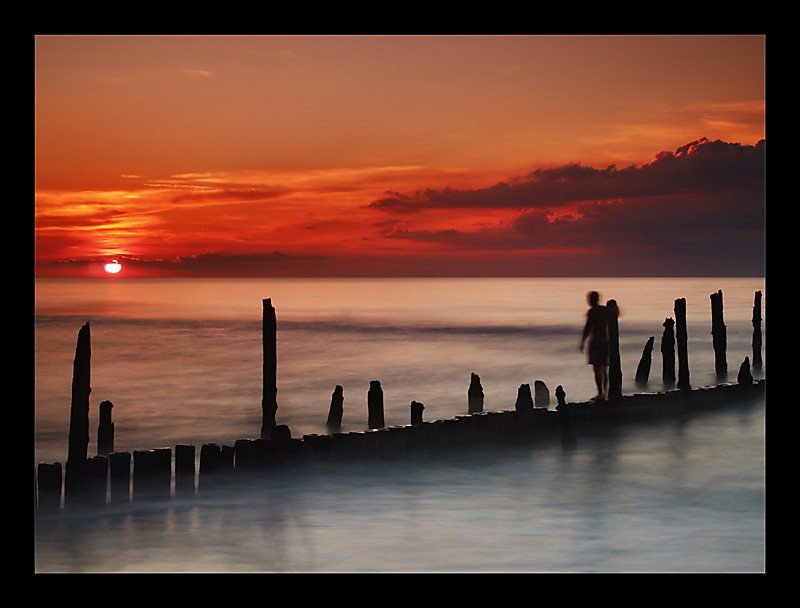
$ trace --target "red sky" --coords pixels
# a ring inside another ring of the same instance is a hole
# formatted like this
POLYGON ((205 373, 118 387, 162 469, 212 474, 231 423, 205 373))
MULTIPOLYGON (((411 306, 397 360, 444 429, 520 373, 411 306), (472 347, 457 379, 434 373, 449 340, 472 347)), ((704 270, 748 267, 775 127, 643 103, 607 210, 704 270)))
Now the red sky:
POLYGON ((124 266, 119 276, 387 276, 398 275, 521 276, 764 275, 765 41, 764 36, 232 36, 43 36, 35 38, 36 154, 35 252, 37 276, 100 276, 103 263, 117 258, 124 266))

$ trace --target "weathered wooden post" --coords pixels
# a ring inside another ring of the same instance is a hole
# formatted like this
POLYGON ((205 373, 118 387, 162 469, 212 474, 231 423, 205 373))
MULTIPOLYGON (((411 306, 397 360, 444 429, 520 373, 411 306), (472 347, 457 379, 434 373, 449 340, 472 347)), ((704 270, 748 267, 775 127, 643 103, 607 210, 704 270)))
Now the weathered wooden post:
POLYGON ((517 398, 515 404, 515 411, 519 413, 529 413, 533 411, 534 405, 530 387, 530 384, 521 384, 518 390, 517 398))
POLYGON ((230 470, 234 468, 235 458, 235 450, 233 446, 227 445, 222 445, 220 451, 220 468, 230 470))
POLYGON ((97 455, 106 456, 114 451, 114 424, 112 421, 112 412, 113 406, 112 402, 105 400, 99 404, 99 420, 97 442, 97 455))
POLYGON ((131 468, 132 458, 130 452, 112 452, 109 456, 109 469, 110 497, 112 503, 126 503, 130 501, 131 474, 131 468))
POLYGON ((675 299, 674 308, 676 323, 676 332, 678 363, 678 383, 677 385, 680 390, 691 390, 688 357, 688 339, 686 317, 686 302, 685 298, 675 299))
POLYGON ((635 380, 636 383, 645 385, 648 383, 652 360, 652 352, 654 344, 654 337, 650 337, 645 345, 636 371, 635 380))
POLYGON ((484 399, 484 393, 481 385, 480 378, 477 374, 471 372, 471 378, 468 390, 468 411, 470 414, 483 411, 484 399))
POLYGON ((723 315, 723 295, 721 289, 717 292, 710 295, 712 316, 712 342, 715 355, 715 370, 718 377, 725 377, 727 373, 726 344, 727 344, 726 331, 723 315))
POLYGON ((195 492, 195 446, 191 444, 178 444, 175 448, 175 486, 176 492, 195 492))
POLYGON ((737 380, 738 384, 744 388, 748 388, 752 387, 753 381, 753 377, 750 370, 750 362, 748 357, 745 357, 740 367, 738 374, 737 380))
POLYGON ((172 477, 172 448, 156 448, 156 449, 133 451, 133 488, 134 498, 168 498, 170 494, 172 477))
POLYGON ((95 456, 87 459, 85 466, 86 469, 85 474, 87 489, 84 493, 85 497, 93 504, 98 505, 105 505, 107 497, 108 487, 108 458, 105 456, 95 456))
POLYGON ((370 386, 367 399, 368 403, 368 425, 370 429, 382 428, 385 426, 384 415, 384 403, 383 392, 379 381, 375 380, 370 382, 370 386))
POLYGON ((609 356, 609 400, 615 401, 622 398, 622 374, 620 357, 619 338, 619 328, 618 323, 619 311, 616 300, 611 299, 607 302, 606 306, 608 314, 609 356))
POLYGON ((201 445, 199 474, 200 472, 201 480, 204 475, 216 472, 220 469, 221 449, 219 445, 215 443, 209 443, 201 445))
POLYGON ((43 510, 58 510, 61 505, 62 485, 62 465, 58 462, 53 463, 39 463, 37 467, 37 487, 38 509, 43 510))
POLYGON ((132 455, 133 465, 133 473, 132 477, 133 495, 133 499, 146 498, 150 498, 152 494, 153 479, 154 471, 154 457, 151 451, 145 450, 134 450, 132 455))
POLYGON ((544 382, 540 380, 536 380, 534 383, 534 403, 536 408, 549 408, 550 400, 550 395, 549 390, 544 382))
POLYGON ((330 431, 336 431, 340 429, 343 415, 343 387, 337 384, 332 395, 327 422, 327 426, 330 431))
POLYGON ((424 405, 421 403, 416 401, 412 401, 410 407, 411 420, 410 421, 412 426, 418 426, 423 424, 423 415, 424 405))
POLYGON ((760 370, 763 364, 762 359, 762 334, 761 329, 762 317, 761 313, 762 291, 756 291, 754 299, 753 314, 752 318, 753 332, 752 346, 753 350, 753 357, 752 366, 754 370, 760 370))
POLYGON ((271 299, 267 298, 262 301, 263 308, 262 315, 263 370, 262 419, 261 438, 268 438, 276 424, 277 400, 277 327, 275 310, 271 303, 271 299))
POLYGON ((662 337, 660 349, 662 354, 662 379, 665 384, 670 384, 674 383, 676 378, 675 373, 675 348, 674 319, 668 318, 663 322, 664 330, 662 337))
POLYGON ((557 405, 556 409, 561 433, 561 442, 563 447, 568 448, 572 448, 577 445, 577 441, 572 416, 572 412, 569 406, 566 402, 566 395, 563 388, 560 384, 556 389, 555 394, 557 401, 557 405))
POLYGON ((89 440, 89 413, 90 377, 91 344, 90 333, 90 325, 88 321, 79 331, 73 368, 73 370, 68 455, 65 478, 65 495, 74 490, 80 490, 85 472, 89 440))

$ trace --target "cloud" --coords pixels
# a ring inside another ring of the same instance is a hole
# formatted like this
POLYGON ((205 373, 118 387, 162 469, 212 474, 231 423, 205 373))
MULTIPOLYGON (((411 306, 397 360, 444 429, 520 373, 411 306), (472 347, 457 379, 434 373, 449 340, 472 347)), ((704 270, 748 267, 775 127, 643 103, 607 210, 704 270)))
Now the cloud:
POLYGON ((394 193, 370 203, 369 208, 408 213, 439 208, 455 209, 484 208, 529 209, 553 209, 592 200, 626 199, 674 194, 730 192, 745 190, 752 192, 764 191, 765 141, 749 146, 701 139, 685 145, 673 152, 659 152, 651 163, 619 169, 614 164, 600 170, 577 163, 551 168, 537 169, 522 177, 481 189, 466 190, 450 189, 424 189, 411 194, 394 193))
POLYGON ((371 203, 370 208, 401 213, 380 225, 379 236, 441 246, 457 251, 516 252, 533 256, 557 254, 595 256, 615 269, 639 267, 646 274, 648 264, 678 274, 702 268, 735 274, 763 272, 765 241, 765 141, 750 146, 700 139, 670 152, 659 152, 650 163, 621 169, 611 166, 601 170, 576 164, 538 169, 521 178, 487 188, 468 191, 450 190, 421 190, 412 195, 397 194, 371 203), (436 210, 446 209, 459 221, 478 209, 504 208, 509 210, 508 219, 476 228, 434 226, 425 219, 436 210))
POLYGON ((213 72, 208 70, 202 69, 182 69, 181 72, 184 76, 190 79, 215 79, 217 75, 213 72))

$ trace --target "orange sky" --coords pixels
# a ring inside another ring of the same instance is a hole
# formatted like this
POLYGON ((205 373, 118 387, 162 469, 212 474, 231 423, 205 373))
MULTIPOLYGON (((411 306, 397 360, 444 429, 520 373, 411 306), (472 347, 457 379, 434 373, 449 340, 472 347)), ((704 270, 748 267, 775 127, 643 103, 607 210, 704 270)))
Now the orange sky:
POLYGON ((309 36, 205 37, 43 36, 35 38, 36 130, 36 274, 90 276, 102 273, 102 262, 117 258, 124 263, 120 276, 169 275, 464 275, 687 274, 687 264, 713 274, 759 274, 763 259, 730 268, 732 250, 763 251, 763 212, 763 174, 723 192, 709 176, 680 189, 669 187, 700 166, 719 168, 724 157, 742 175, 759 162, 743 160, 765 136, 765 38, 761 36, 554 36, 309 36), (662 174, 670 160, 672 177, 645 188, 644 178, 662 174), (720 210, 727 221, 710 236, 702 234, 720 210))

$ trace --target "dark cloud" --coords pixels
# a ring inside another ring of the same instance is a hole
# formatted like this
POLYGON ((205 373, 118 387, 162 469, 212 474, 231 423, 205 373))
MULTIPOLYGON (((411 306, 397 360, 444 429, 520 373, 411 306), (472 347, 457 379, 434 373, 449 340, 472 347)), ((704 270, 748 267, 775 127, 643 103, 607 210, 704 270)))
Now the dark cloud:
POLYGON ((445 189, 441 190, 428 189, 409 194, 394 193, 370 203, 369 208, 406 212, 438 208, 472 208, 555 209, 585 201, 663 196, 673 194, 731 192, 763 192, 765 171, 765 141, 749 146, 702 139, 685 145, 673 152, 660 152, 651 163, 619 169, 613 165, 600 169, 574 164, 536 170, 523 177, 480 189, 470 190, 445 189))
POLYGON ((518 212, 512 223, 470 231, 414 229, 411 220, 383 227, 382 237, 412 239, 463 250, 518 252, 535 256, 561 252, 566 256, 582 254, 604 259, 610 275, 656 268, 665 273, 708 272, 738 274, 762 274, 765 257, 765 142, 752 146, 698 140, 671 152, 659 153, 650 164, 618 170, 613 166, 600 170, 575 164, 535 171, 516 182, 474 191, 426 191, 411 197, 394 197, 373 203, 375 208, 423 211, 428 208, 508 207, 518 212))

